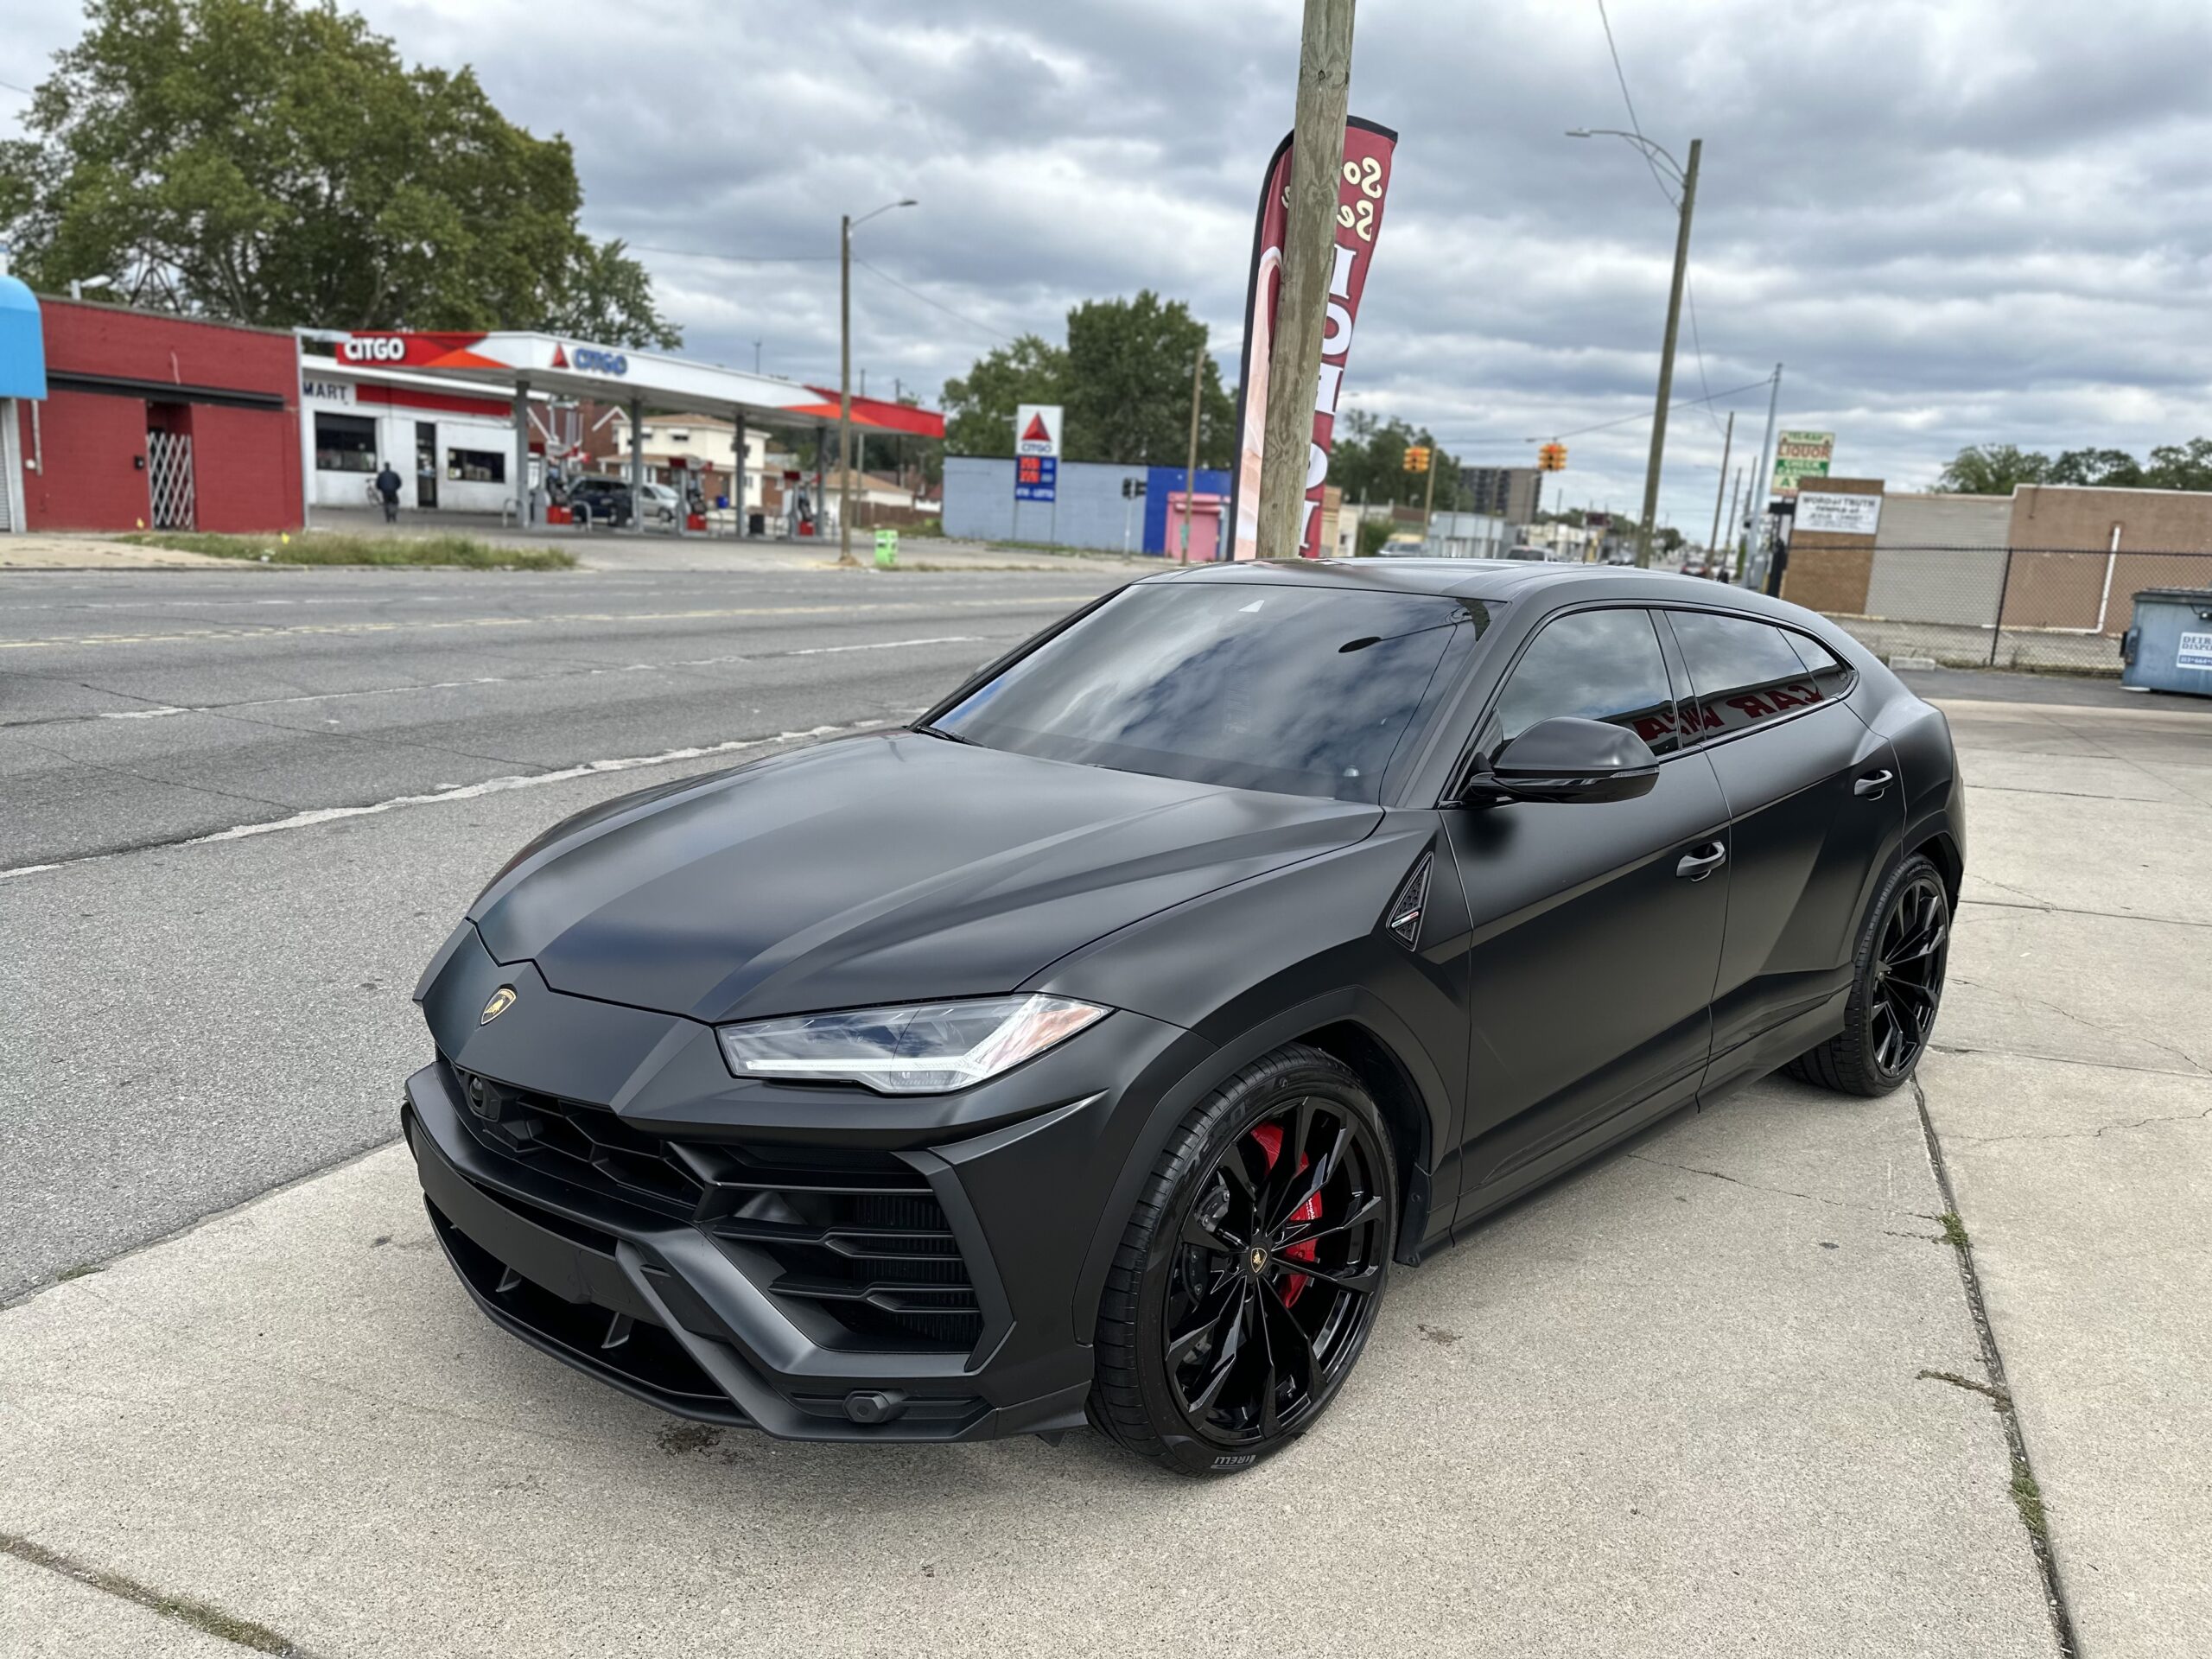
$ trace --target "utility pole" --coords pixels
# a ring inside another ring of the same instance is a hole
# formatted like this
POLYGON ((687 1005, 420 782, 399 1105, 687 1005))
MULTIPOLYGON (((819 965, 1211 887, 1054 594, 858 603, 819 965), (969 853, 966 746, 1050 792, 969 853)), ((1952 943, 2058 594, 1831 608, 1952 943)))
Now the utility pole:
POLYGON ((1637 563, 1639 567, 1649 565, 1663 456, 1665 435, 1695 195, 1701 150, 1701 138, 1692 138, 1682 177, 1680 218, 1642 515, 1639 525, 1637 563))
POLYGON ((1745 469, 1740 464, 1737 469, 1735 486, 1732 493, 1729 522, 1731 531, 1730 555, 1727 566, 1731 582, 1734 581, 1740 574, 1740 543, 1735 537, 1734 528, 1738 522, 1738 510, 1741 504, 1745 469))
MULTIPOLYGON (((1203 332, 1194 359, 1189 435, 1179 562, 1188 562, 1195 469, 1198 445, 1203 367, 1207 341, 1203 332)), ((1222 556, 1218 538, 1216 551, 1217 559, 1222 556)), ((1224 532, 1231 528, 1224 526, 1224 532)))
POLYGON ((1771 378, 1770 406, 1759 453, 1753 458, 1749 488, 1745 499, 1740 563, 1748 563, 1750 528, 1756 512, 1762 518, 1764 512, 1758 505, 1771 482, 1771 463, 1769 453, 1774 443, 1778 406, 1778 395, 1783 365, 1777 361, 1771 378))
POLYGON ((1721 522, 1721 513, 1728 483, 1728 467, 1732 448, 1733 410, 1728 415, 1724 441, 1724 454, 1716 489, 1716 497, 1713 523, 1707 546, 1707 563, 1711 563, 1717 550, 1721 522))
POLYGON ((1428 538, 1438 468, 1438 451, 1433 438, 1424 432, 1423 442, 1428 451, 1426 485, 1422 516, 1422 538, 1425 548, 1428 538))
POLYGON ((1355 0, 1305 0, 1281 289, 1269 358, 1256 550, 1261 560, 1298 556, 1302 549, 1306 473, 1319 385, 1324 308, 1332 264, 1353 34, 1355 0))
POLYGON ((763 341, 760 337, 754 340, 755 366, 754 371, 756 374, 760 373, 761 369, 761 354, 763 341))
MULTIPOLYGON (((851 377, 850 371, 850 277, 852 219, 849 214, 841 216, 841 381, 839 438, 840 488, 840 566, 853 566, 855 563, 851 553, 850 526, 851 493, 850 454, 851 377)), ((1671 354, 1672 328, 1669 325, 1669 350, 1671 354)))

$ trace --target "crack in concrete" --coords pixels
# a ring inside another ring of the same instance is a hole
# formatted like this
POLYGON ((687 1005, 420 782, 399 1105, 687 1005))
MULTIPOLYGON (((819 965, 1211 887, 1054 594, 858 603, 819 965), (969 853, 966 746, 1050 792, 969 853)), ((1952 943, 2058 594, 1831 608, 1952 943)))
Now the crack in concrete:
POLYGON ((18 1535, 0 1533, 0 1552, 29 1565, 67 1578, 253 1652, 309 1659, 308 1650, 286 1636, 206 1601, 159 1589, 118 1573, 85 1562, 18 1535))
POLYGON ((2060 1004, 2015 990, 2005 990, 1987 983, 1955 976, 1953 982, 1986 992, 2001 999, 2006 998, 2044 1009, 2088 1031, 2122 1037, 2171 1054, 2189 1065, 2196 1075, 2211 1075, 2196 1058, 2186 1051, 2159 1039, 2091 1020, 2060 1004))
POLYGON ((1906 1215, 1933 1221, 1941 1220, 1940 1216, 1870 1205, 1767 1185, 1719 1171, 1670 1162, 1631 1151, 1622 1155, 1652 1166, 1714 1179, 1759 1192, 1878 1215, 1906 1215))

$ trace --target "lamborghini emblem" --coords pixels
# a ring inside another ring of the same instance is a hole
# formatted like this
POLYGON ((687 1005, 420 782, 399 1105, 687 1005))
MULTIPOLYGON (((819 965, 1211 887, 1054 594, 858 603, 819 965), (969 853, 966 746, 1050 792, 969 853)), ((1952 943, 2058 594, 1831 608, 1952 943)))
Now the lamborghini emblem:
POLYGON ((486 1001, 480 1017, 480 1026, 488 1024, 512 1007, 518 998, 514 987, 503 985, 497 989, 486 1001))

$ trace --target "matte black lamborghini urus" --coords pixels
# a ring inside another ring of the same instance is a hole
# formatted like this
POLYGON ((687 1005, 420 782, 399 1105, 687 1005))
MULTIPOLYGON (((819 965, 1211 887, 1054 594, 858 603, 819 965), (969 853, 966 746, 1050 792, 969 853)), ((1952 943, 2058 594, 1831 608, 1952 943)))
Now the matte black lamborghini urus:
POLYGON ((435 957, 417 990, 438 1053, 408 1084, 404 1118, 436 1233, 482 1310, 520 1338, 671 1413, 799 1438, 944 1441, 1094 1425, 1128 1447, 1187 1473, 1244 1468, 1313 1425, 1359 1359, 1395 1264, 1412 1264, 1506 1201, 1662 1116, 1777 1067, 1853 1094, 1885 1093, 1911 1073, 1936 1019, 1963 858, 1961 800, 1947 724, 1845 632, 1798 607, 1701 581, 1599 567, 1405 561, 1200 568, 1142 581, 1101 600, 981 671, 911 727, 832 741, 607 803, 557 825, 508 861, 435 957))

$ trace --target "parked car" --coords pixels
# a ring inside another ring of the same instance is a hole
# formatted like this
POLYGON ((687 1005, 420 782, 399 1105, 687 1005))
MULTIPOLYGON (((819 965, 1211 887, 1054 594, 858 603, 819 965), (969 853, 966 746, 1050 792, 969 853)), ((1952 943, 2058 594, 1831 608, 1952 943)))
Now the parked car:
POLYGON ((619 526, 631 524, 633 515, 631 487, 626 481, 609 476, 588 475, 573 480, 568 486, 568 502, 577 518, 608 523, 619 526))
POLYGON ((1190 1475, 1247 1469, 1317 1424, 1360 1357, 1392 1276, 1533 1188, 1672 1112, 1782 1065, 1833 1090, 1879 1096, 1910 1077, 1935 1025, 1965 854, 1961 788, 1945 720, 1825 618, 1773 599, 1662 573, 1532 562, 1366 561, 1199 566, 1106 595, 980 671, 914 722, 660 785, 556 823, 499 868, 416 988, 436 1055, 408 1080, 402 1118, 437 1234, 470 1295, 506 1332, 676 1414, 798 1439, 938 1442, 1094 1426, 1124 1447, 1190 1475))
POLYGON ((640 486, 643 515, 646 522, 668 526, 675 526, 683 510, 683 498, 673 488, 665 485, 648 482, 640 486))

